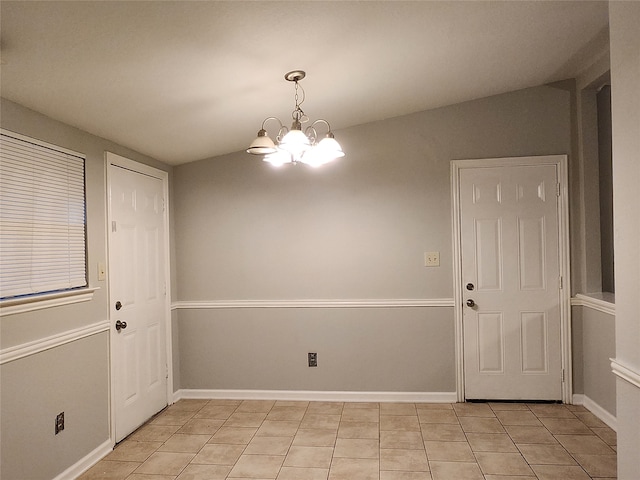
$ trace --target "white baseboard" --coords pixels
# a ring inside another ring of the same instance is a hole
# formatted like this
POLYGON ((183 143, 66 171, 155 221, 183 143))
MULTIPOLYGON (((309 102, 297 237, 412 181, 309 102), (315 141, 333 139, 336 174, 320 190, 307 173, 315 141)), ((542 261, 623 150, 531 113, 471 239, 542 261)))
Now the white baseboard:
POLYGON ((183 389, 174 392, 174 402, 183 399, 211 399, 264 400, 311 401, 365 402, 402 402, 425 403, 455 403, 457 399, 456 392, 363 392, 341 391, 296 391, 274 390, 221 390, 183 389))
POLYGON ((53 479, 54 480, 64 480, 75 479, 94 465, 112 451, 114 446, 113 442, 109 439, 73 465, 68 468, 53 479))
POLYGON ((574 394, 573 396, 572 403, 576 405, 581 405, 583 406, 597 417, 615 431, 617 431, 617 420, 615 416, 610 413, 594 401, 587 396, 582 394, 574 394))
POLYGON ((583 406, 584 404, 584 394, 573 394, 572 397, 572 402, 570 402, 574 405, 579 405, 583 406))

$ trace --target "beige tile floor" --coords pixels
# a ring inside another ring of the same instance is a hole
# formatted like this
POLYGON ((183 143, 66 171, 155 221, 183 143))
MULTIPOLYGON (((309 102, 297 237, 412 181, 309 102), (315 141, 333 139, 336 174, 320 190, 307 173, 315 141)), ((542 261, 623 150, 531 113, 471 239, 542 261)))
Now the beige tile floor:
POLYGON ((570 480, 616 478, 616 434, 584 407, 545 404, 487 403, 443 404, 300 402, 277 401, 181 400, 160 413, 122 442, 107 456, 82 475, 81 480, 221 480, 225 479, 330 480, 570 480))

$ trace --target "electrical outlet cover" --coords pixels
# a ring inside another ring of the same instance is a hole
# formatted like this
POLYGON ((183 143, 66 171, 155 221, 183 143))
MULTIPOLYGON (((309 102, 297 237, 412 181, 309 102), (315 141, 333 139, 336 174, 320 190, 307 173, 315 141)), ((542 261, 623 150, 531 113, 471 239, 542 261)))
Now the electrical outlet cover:
POLYGON ((425 266, 429 267, 433 267, 440 266, 440 261, 439 252, 425 252, 424 255, 424 262, 425 266))
POLYGON ((64 428, 64 412, 62 412, 56 416, 55 425, 55 433, 56 435, 61 432, 64 428))
POLYGON ((308 353, 308 366, 311 367, 317 367, 317 353, 310 353, 312 352, 308 353))

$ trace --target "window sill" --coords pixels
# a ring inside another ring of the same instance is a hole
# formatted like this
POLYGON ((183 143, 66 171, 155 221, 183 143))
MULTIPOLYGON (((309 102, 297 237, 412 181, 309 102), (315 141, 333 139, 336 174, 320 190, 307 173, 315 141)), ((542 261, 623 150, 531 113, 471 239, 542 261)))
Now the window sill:
POLYGON ((607 292, 595 292, 597 293, 577 294, 572 301, 572 306, 582 306, 591 308, 598 311, 612 315, 615 315, 615 294, 607 292))
POLYGON ((92 300, 94 293, 101 287, 90 287, 76 290, 52 293, 38 296, 15 299, 10 299, 0 302, 0 316, 5 316, 34 311, 44 309, 88 301, 92 300))

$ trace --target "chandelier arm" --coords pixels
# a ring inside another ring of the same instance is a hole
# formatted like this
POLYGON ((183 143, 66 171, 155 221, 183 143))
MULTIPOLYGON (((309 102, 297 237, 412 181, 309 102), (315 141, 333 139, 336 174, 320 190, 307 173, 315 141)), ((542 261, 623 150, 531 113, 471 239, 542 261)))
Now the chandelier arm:
POLYGON ((312 123, 311 127, 315 127, 315 125, 319 123, 323 123, 326 124, 328 132, 329 133, 331 132, 331 128, 329 122, 323 119, 318 119, 312 123))
MULTIPOLYGON (((316 129, 315 129, 313 124, 306 128, 304 132, 305 134, 309 139, 311 144, 314 145, 317 139, 318 135, 316 129)), ((314 124, 316 123, 315 121, 314 124)))
POLYGON ((272 117, 268 117, 262 122, 262 126, 261 128, 266 131, 265 126, 268 120, 276 120, 278 123, 280 127, 281 130, 283 126, 283 125, 281 121, 276 117, 270 116, 272 117))
POLYGON ((265 127, 266 123, 270 120, 274 120, 278 123, 279 127, 278 132, 275 138, 277 143, 279 143, 289 130, 282 122, 279 118, 273 116, 269 117, 268 117, 263 121, 262 126, 262 130, 266 131, 265 127))
POLYGON ((285 125, 281 124, 280 128, 276 137, 275 137, 277 142, 280 143, 282 139, 289 131, 289 130, 285 125))

